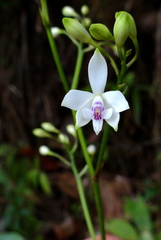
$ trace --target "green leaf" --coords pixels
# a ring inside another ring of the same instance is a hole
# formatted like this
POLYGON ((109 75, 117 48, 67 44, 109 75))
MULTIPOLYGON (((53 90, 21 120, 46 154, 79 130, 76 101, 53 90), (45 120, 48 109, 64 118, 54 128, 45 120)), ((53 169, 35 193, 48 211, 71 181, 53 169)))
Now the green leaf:
POLYGON ((154 238, 151 232, 147 231, 143 231, 140 236, 139 240, 154 240, 154 238))
POLYGON ((39 178, 40 184, 43 190, 46 194, 51 195, 52 193, 51 185, 47 176, 45 173, 41 172, 39 178))
POLYGON ((39 170, 34 168, 35 169, 32 169, 28 171, 26 176, 27 176, 28 181, 32 183, 31 184, 35 187, 37 187, 38 183, 39 170))
POLYGON ((140 231, 145 231, 145 230, 150 232, 152 229, 152 222, 151 220, 149 211, 147 206, 145 202, 142 197, 138 197, 137 202, 136 200, 135 208, 133 214, 134 212, 134 222, 135 222, 137 226, 140 231))
POLYGON ((1 169, 0 170, 0 183, 4 185, 5 186, 9 185, 9 180, 7 175, 5 171, 1 169))
POLYGON ((108 231, 113 234, 125 240, 138 240, 138 235, 136 231, 132 225, 124 220, 120 219, 111 219, 107 224, 107 231, 108 231))
POLYGON ((124 211, 126 215, 127 218, 129 219, 133 219, 134 212, 135 206, 135 202, 130 198, 125 198, 124 203, 124 211))
POLYGON ((161 230, 156 236, 156 240, 161 240, 161 230))
POLYGON ((17 233, 11 232, 9 233, 1 233, 0 236, 0 240, 25 240, 25 238, 21 235, 17 233))

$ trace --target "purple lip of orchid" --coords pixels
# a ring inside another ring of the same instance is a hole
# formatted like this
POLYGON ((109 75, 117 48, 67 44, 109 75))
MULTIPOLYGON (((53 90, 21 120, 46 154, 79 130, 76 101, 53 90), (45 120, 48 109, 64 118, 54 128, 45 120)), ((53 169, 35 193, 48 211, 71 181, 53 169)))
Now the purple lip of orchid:
POLYGON ((113 127, 116 132, 117 131, 120 118, 120 112, 124 111, 129 109, 129 105, 123 94, 119 91, 112 91, 104 92, 105 86, 106 86, 108 70, 106 62, 104 58, 98 49, 96 49, 92 57, 89 62, 88 69, 88 73, 90 85, 93 93, 84 91, 76 90, 70 90, 65 96, 63 100, 61 105, 71 109, 77 111, 76 116, 76 126, 81 127, 87 124, 92 120, 93 124, 93 128, 97 136, 102 129, 104 119, 111 127, 113 127))
POLYGON ((92 105, 93 116, 95 120, 101 120, 102 119, 102 115, 104 110, 104 108, 101 102, 94 102, 93 107, 92 105))

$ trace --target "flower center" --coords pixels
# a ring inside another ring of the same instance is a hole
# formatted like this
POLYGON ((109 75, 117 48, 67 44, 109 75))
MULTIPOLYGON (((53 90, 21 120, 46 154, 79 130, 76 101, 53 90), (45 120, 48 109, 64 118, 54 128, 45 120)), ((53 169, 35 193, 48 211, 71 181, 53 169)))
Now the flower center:
POLYGON ((102 102, 94 102, 92 107, 93 115, 94 119, 97 120, 101 120, 102 118, 102 114, 104 110, 104 106, 103 106, 102 102))

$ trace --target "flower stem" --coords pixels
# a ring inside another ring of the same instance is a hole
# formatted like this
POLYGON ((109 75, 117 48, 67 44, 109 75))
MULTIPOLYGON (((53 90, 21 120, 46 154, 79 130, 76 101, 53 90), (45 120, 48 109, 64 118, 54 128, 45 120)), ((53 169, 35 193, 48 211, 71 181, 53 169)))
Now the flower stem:
MULTIPOLYGON (((77 131, 78 136, 81 147, 85 160, 87 164, 92 183, 94 194, 96 205, 98 216, 99 221, 100 229, 102 240, 105 240, 104 217, 102 204, 100 192, 99 183, 97 178, 94 178, 95 174, 95 171, 90 157, 87 151, 87 147, 85 138, 83 132, 81 128, 78 128, 77 131)), ((73 80, 71 88, 76 88, 78 84, 79 77, 82 63, 83 57, 82 45, 78 45, 78 52, 75 70, 73 78, 73 80)), ((75 112, 72 111, 73 115, 74 119, 75 117, 75 112)))
POLYGON ((109 136, 110 130, 109 126, 106 123, 105 127, 102 140, 101 143, 100 150, 98 156, 97 162, 95 170, 94 187, 95 195, 96 197, 97 211, 99 215, 99 221, 101 236, 102 240, 105 240, 105 235, 104 220, 104 216, 102 203, 100 191, 99 182, 99 172, 103 161, 103 157, 105 150, 107 142, 109 136))
POLYGON ((101 240, 105 240, 105 234, 104 219, 104 214, 103 209, 101 196, 99 182, 97 177, 95 180, 94 178, 93 185, 93 186, 95 198, 97 210, 99 223, 101 238, 101 240))
POLYGON ((40 9, 40 13, 44 27, 45 27, 46 32, 49 42, 51 49, 52 54, 58 71, 59 75, 65 90, 67 92, 69 89, 68 83, 65 75, 64 72, 60 59, 55 42, 51 32, 50 22, 49 17, 47 4, 46 0, 41 0, 41 5, 42 9, 40 9))
POLYGON ((75 69, 73 77, 72 86, 71 84, 71 89, 75 89, 77 88, 79 79, 80 73, 81 68, 84 54, 82 47, 82 44, 79 44, 78 47, 78 51, 77 58, 76 62, 75 69))
POLYGON ((138 57, 139 53, 139 45, 137 39, 138 38, 132 39, 133 42, 135 47, 135 54, 133 58, 126 66, 128 68, 135 62, 138 57))
POLYGON ((87 148, 85 139, 81 128, 80 127, 77 131, 79 140, 81 145, 82 150, 87 164, 88 166, 89 171, 92 182, 92 186, 93 188, 96 205, 98 216, 99 223, 102 240, 105 240, 105 236, 104 221, 104 217, 102 203, 99 184, 99 179, 96 177, 94 168, 93 167, 91 160, 87 151, 87 148))
POLYGON ((50 151, 49 150, 48 155, 51 156, 55 157, 65 164, 65 165, 70 166, 70 162, 63 157, 59 154, 55 152, 50 151))
POLYGON ((72 170, 74 174, 76 181, 78 190, 81 203, 82 208, 84 213, 84 215, 89 232, 92 240, 96 240, 96 237, 94 229, 91 218, 89 212, 88 206, 86 200, 84 190, 81 179, 78 172, 73 155, 71 154, 70 153, 71 164, 72 170))
POLYGON ((91 177, 93 177, 95 173, 91 160, 91 159, 87 151, 87 147, 85 138, 83 132, 81 128, 78 128, 77 131, 78 136, 80 144, 81 144, 81 146, 85 160, 88 166, 89 172, 91 177))
POLYGON ((95 170, 97 174, 98 172, 99 171, 102 164, 103 158, 104 152, 105 154, 105 148, 107 147, 106 143, 107 145, 107 141, 109 137, 110 132, 110 128, 109 125, 106 124, 104 130, 102 139, 100 148, 97 161, 97 164, 95 170))
POLYGON ((111 54, 106 53, 108 52, 106 51, 101 47, 98 46, 99 50, 110 60, 111 65, 113 68, 117 77, 119 75, 119 71, 117 66, 114 60, 110 55, 111 54))
MULTIPOLYGON (((96 205, 98 216, 99 221, 100 229, 102 240, 106 240, 105 239, 104 218, 102 204, 101 198, 99 185, 98 180, 96 177, 94 180, 95 172, 92 163, 91 159, 87 151, 87 147, 85 138, 83 132, 81 128, 77 129, 77 132, 80 144, 81 144, 81 148, 83 152, 84 157, 86 161, 92 182, 94 194, 96 205)), ((78 53, 77 57, 76 66, 73 78, 73 80, 71 88, 76 88, 78 84, 78 81, 81 67, 82 63, 83 57, 82 45, 78 45, 78 53)), ((73 116, 75 119, 75 114, 73 111, 73 116)))

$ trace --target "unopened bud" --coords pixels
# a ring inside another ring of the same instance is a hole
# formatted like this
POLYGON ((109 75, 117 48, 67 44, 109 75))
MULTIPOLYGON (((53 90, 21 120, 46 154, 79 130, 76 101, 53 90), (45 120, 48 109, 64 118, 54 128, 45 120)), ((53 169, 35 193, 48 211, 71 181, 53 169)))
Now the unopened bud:
POLYGON ((82 19, 82 23, 84 27, 88 28, 89 27, 91 23, 91 19, 86 17, 82 19))
POLYGON ((58 140, 59 138, 60 143, 67 145, 70 143, 68 136, 62 133, 61 132, 58 136, 58 140))
POLYGON ((52 135, 51 135, 44 130, 40 128, 37 128, 33 130, 33 134, 37 137, 44 138, 52 138, 52 135))
POLYGON ((91 25, 89 29, 90 33, 92 36, 93 37, 97 40, 114 40, 114 37, 113 36, 107 27, 103 24, 98 23, 96 24, 91 24, 91 25))
POLYGON ((63 24, 68 34, 75 39, 80 41, 86 43, 93 45, 94 42, 90 35, 82 24, 78 21, 74 19, 70 18, 63 18, 63 24))
POLYGON ((68 124, 70 125, 67 125, 66 129, 69 134, 71 134, 75 139, 76 135, 76 131, 75 128, 73 124, 68 124))
POLYGON ((64 6, 62 9, 62 14, 67 17, 79 17, 78 13, 70 6, 64 6))
POLYGON ((87 149, 87 150, 90 155, 94 155, 96 151, 96 149, 95 145, 92 144, 88 146, 87 149))
POLYGON ((62 32, 60 28, 56 27, 52 27, 51 30, 52 36, 55 38, 59 36, 62 32))
POLYGON ((59 133, 59 130, 53 125, 49 122, 45 122, 41 123, 42 128, 47 131, 48 131, 48 132, 59 133))
POLYGON ((51 151, 50 150, 47 146, 43 145, 39 147, 39 152, 40 154, 46 156, 44 155, 49 155, 47 154, 51 151))
POLYGON ((87 5, 83 5, 81 8, 81 11, 82 15, 87 15, 89 12, 89 7, 87 5))
POLYGON ((133 40, 134 38, 135 40, 137 36, 137 32, 135 22, 132 16, 128 13, 124 11, 120 11, 122 12, 117 12, 115 15, 116 20, 114 26, 114 36, 117 47, 123 47, 124 44, 127 38, 129 37, 133 40))

